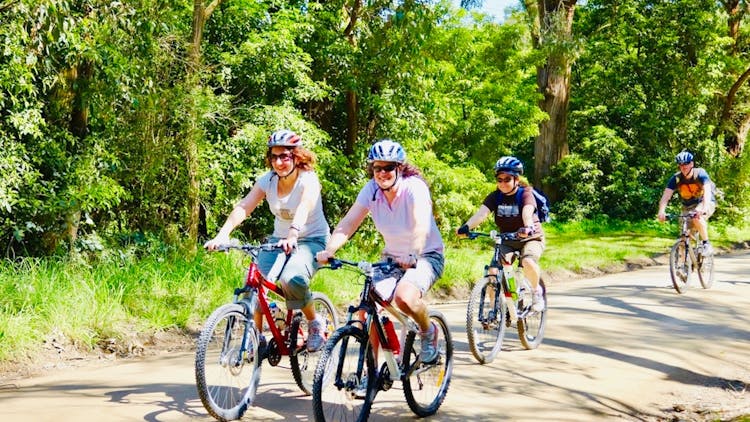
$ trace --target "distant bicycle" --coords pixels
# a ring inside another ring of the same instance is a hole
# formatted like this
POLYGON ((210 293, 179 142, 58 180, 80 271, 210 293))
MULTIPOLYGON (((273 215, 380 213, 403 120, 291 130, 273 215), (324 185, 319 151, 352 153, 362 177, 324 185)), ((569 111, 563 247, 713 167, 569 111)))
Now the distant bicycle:
POLYGON ((435 414, 445 398, 450 383, 453 364, 453 346, 447 321, 439 311, 429 311, 429 318, 438 328, 438 358, 433 362, 421 362, 419 355, 421 348, 418 333, 420 328, 413 320, 393 306, 389 301, 394 285, 384 288, 379 284, 389 284, 385 281, 374 283, 375 273, 390 274, 401 270, 393 260, 372 263, 330 259, 330 269, 337 269, 345 265, 357 268, 364 276, 364 284, 360 297, 360 305, 349 307, 349 317, 347 323, 336 331, 328 340, 315 372, 313 384, 313 413, 316 421, 367 421, 376 393, 389 390, 398 379, 402 382, 404 394, 409 407, 418 417, 425 417, 435 414), (381 308, 387 310, 400 324, 401 336, 397 335, 394 322, 380 312, 381 308), (378 371, 376 356, 376 348, 385 361, 378 371))
MULTIPOLYGON (((518 266, 520 253, 515 251, 510 262, 505 261, 500 247, 503 242, 518 240, 517 232, 499 233, 493 231, 489 233, 470 232, 466 235, 472 240, 482 236, 491 238, 495 242, 494 251, 490 264, 486 266, 484 277, 477 281, 471 293, 467 309, 466 326, 469 348, 473 356, 480 364, 491 363, 501 350, 506 327, 516 326, 521 344, 527 349, 536 349, 543 341, 546 319, 546 308, 540 312, 532 311, 532 286, 518 266)), ((542 289, 545 305, 547 302, 545 283, 540 279, 539 284, 542 289)))
MULTIPOLYGON (((255 261, 260 250, 277 250, 276 244, 221 245, 217 251, 239 250, 249 255, 251 259, 244 286, 235 289, 233 302, 219 307, 208 317, 197 342, 195 362, 195 374, 198 393, 205 408, 212 416, 221 421, 240 419, 255 398, 261 372, 261 361, 265 358, 271 366, 277 366, 283 356, 289 356, 292 373, 296 383, 305 394, 311 394, 313 375, 321 352, 308 352, 306 348, 307 321, 301 312, 290 309, 285 311, 275 304, 273 311, 267 298, 267 292, 270 291, 283 298, 284 294, 280 287, 262 276, 255 261), (253 316, 258 305, 272 335, 267 344, 260 344, 261 327, 256 327, 253 316)), ((324 334, 327 338, 338 324, 337 314, 331 301, 323 293, 313 292, 312 297, 317 315, 325 319, 324 334)))
POLYGON ((670 250, 670 274, 673 286, 678 293, 682 294, 688 289, 691 277, 693 271, 697 271, 700 282, 704 289, 708 289, 712 287, 714 280, 714 258, 712 254, 704 255, 702 246, 699 242, 699 238, 696 231, 690 228, 689 221, 698 214, 694 211, 678 215, 668 215, 669 219, 679 219, 681 226, 681 231, 679 237, 670 250))

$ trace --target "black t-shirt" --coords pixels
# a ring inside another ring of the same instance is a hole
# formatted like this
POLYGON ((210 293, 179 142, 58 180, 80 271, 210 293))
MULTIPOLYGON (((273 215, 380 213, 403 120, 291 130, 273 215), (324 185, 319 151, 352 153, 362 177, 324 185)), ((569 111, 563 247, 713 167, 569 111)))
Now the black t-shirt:
MULTIPOLYGON (((491 193, 484 200, 483 205, 492 211, 496 225, 501 232, 514 232, 525 226, 521 212, 524 205, 531 205, 536 209, 536 203, 531 188, 524 188, 520 205, 516 200, 516 191, 509 195, 505 195, 499 189, 491 193)), ((533 218, 534 223, 540 222, 535 212, 533 218)))

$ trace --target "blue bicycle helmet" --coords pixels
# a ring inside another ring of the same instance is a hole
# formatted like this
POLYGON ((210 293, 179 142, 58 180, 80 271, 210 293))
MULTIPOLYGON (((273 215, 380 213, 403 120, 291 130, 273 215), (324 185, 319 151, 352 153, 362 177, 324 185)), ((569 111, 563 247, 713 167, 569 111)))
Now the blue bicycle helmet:
POLYGON ((694 155, 687 151, 683 151, 676 155, 676 163, 679 164, 687 164, 694 161, 694 155))
POLYGON ((268 148, 277 146, 288 147, 295 147, 302 146, 302 140, 300 136, 294 132, 289 130, 284 129, 275 132, 269 137, 268 144, 268 148))
POLYGON ((397 162, 395 163, 403 164, 406 159, 406 154, 402 146, 398 143, 389 139, 383 139, 373 144, 369 151, 367 159, 371 162, 376 161, 397 162))
POLYGON ((499 159, 496 163, 494 168, 496 174, 501 172, 510 174, 516 177, 523 174, 524 170, 523 168, 523 164, 520 160, 515 157, 511 156, 504 156, 499 159))

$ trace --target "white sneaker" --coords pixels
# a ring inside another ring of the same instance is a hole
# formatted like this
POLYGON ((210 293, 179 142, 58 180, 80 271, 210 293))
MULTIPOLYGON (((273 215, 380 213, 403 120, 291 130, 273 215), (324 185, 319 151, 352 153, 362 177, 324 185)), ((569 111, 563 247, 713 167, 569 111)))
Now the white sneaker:
POLYGON ((308 322, 308 326, 307 351, 312 353, 320 350, 325 343, 326 340, 324 336, 324 326, 325 324, 323 320, 320 316, 316 316, 314 320, 308 322))
POLYGON ((358 385, 354 390, 353 392, 355 400, 356 399, 363 399, 367 396, 368 378, 366 374, 365 376, 363 376, 358 385))
POLYGON ((546 306, 545 300, 544 300, 542 288, 537 288, 534 293, 532 297, 532 310, 536 312, 541 312, 545 310, 546 306))
POLYGON ((714 254, 714 250, 710 242, 708 241, 704 241, 702 245, 702 255, 706 256, 710 256, 714 254))
POLYGON ((434 322, 430 322, 430 329, 426 332, 420 333, 421 337, 421 345, 420 358, 423 363, 432 363, 437 360, 438 355, 437 344, 438 330, 434 322))

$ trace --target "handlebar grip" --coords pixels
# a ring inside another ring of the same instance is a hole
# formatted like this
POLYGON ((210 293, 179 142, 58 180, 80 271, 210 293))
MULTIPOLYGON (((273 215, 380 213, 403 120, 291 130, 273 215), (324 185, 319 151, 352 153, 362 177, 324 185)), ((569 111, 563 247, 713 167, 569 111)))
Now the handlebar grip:
POLYGON ((330 269, 338 269, 342 267, 343 266, 343 262, 341 260, 334 258, 329 258, 328 263, 330 269))

